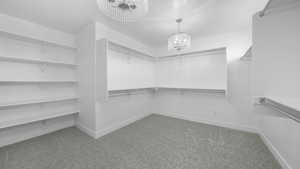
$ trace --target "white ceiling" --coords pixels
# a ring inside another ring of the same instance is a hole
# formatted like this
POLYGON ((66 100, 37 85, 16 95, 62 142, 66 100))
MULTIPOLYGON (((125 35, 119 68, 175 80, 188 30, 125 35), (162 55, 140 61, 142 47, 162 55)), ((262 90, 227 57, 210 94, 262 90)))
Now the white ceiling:
POLYGON ((176 26, 175 19, 180 16, 184 19, 182 27, 183 31, 190 33, 194 37, 228 32, 251 27, 251 19, 252 15, 260 10, 264 7, 268 0, 149 0, 149 12, 146 17, 137 22, 133 23, 123 24, 110 19, 99 12, 97 5, 96 0, 0 0, 0 12, 9 15, 21 18, 70 33, 75 33, 79 31, 81 27, 87 24, 93 20, 98 20, 121 32, 125 33, 149 45, 156 46, 164 44, 168 36, 176 31, 176 26))

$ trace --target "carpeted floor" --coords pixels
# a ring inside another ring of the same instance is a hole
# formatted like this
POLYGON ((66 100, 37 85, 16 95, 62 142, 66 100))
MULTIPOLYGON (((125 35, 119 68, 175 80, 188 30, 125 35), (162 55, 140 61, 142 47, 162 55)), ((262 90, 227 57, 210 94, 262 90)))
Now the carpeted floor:
POLYGON ((152 115, 148 117, 96 140, 89 137, 75 128, 69 128, 50 134, 9 146, 0 149, 0 168, 3 169, 279 169, 281 168, 274 158, 260 139, 258 135, 197 123, 156 115, 152 115))

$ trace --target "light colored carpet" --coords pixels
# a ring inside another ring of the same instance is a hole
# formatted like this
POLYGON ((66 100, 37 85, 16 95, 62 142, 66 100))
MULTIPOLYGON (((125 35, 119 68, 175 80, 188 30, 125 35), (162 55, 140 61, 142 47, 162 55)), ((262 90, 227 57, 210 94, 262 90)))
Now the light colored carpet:
POLYGON ((279 169, 281 168, 274 158, 260 139, 258 135, 239 131, 186 121, 157 115, 152 115, 148 117, 96 140, 89 137, 75 128, 70 128, 9 146, 0 149, 0 168, 3 169, 279 169))

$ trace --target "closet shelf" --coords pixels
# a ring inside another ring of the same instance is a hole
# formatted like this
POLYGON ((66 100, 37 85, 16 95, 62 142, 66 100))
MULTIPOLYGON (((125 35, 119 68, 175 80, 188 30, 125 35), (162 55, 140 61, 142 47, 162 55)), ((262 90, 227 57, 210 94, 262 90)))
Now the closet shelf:
POLYGON ((73 63, 69 63, 56 61, 46 60, 34 59, 20 58, 16 57, 12 57, 0 56, 0 61, 18 62, 22 63, 37 64, 46 64, 58 66, 64 66, 73 67, 77 67, 78 65, 73 63))
POLYGON ((271 108, 277 111, 298 122, 300 122, 300 99, 292 99, 276 97, 257 97, 257 103, 271 108))
POLYGON ((226 90, 222 89, 204 89, 186 88, 180 88, 162 87, 151 87, 149 88, 143 88, 129 89, 113 90, 109 90, 108 93, 109 97, 119 96, 128 95, 133 95, 142 94, 147 92, 151 92, 168 91, 176 91, 194 93, 205 94, 224 95, 226 94, 226 90))
POLYGON ((9 38, 14 39, 31 43, 43 44, 46 45, 55 46, 63 48, 70 50, 77 51, 77 47, 75 45, 71 44, 63 43, 59 43, 54 41, 50 41, 42 39, 32 36, 26 36, 22 34, 13 33, 5 31, 0 30, 0 35, 9 38))
POLYGON ((21 117, 7 120, 7 119, 0 121, 0 129, 2 129, 17 126, 21 125, 28 124, 35 122, 47 120, 70 115, 76 115, 80 112, 77 110, 73 110, 75 111, 67 111, 61 112, 49 113, 42 115, 33 115, 20 118, 21 117))
POLYGON ((50 98, 44 99, 28 100, 14 102, 0 103, 0 108, 5 107, 21 106, 35 104, 49 103, 54 102, 58 102, 72 100, 76 100, 79 98, 75 96, 69 96, 67 97, 50 98))
POLYGON ((29 81, 15 80, 17 81, 0 81, 0 84, 15 84, 13 83, 20 84, 46 84, 50 83, 48 84, 63 83, 78 83, 78 81, 74 80, 53 80, 45 81, 41 80, 29 81))

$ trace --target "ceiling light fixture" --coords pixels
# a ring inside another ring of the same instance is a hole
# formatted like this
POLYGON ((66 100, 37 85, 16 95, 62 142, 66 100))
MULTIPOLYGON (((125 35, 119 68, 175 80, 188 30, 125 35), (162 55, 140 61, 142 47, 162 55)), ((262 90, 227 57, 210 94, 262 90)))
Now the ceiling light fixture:
POLYGON ((119 21, 123 23, 136 21, 142 17, 145 16, 148 11, 148 0, 97 0, 99 8, 102 12, 103 13, 108 16, 115 20, 119 21))
POLYGON ((168 50, 170 51, 174 50, 179 51, 189 48, 191 45, 191 36, 188 34, 180 31, 180 25, 183 20, 180 18, 176 20, 177 26, 177 33, 171 35, 168 39, 168 50))

